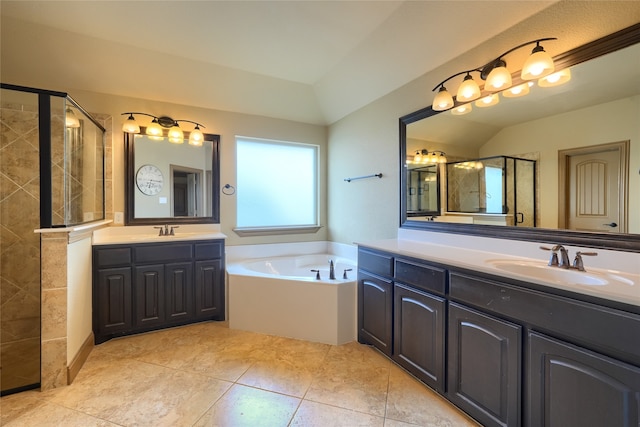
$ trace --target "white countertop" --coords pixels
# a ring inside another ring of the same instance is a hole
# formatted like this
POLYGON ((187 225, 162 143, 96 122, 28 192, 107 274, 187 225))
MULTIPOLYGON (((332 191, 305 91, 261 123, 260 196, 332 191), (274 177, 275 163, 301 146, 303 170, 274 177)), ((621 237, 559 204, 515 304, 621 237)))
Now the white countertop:
MULTIPOLYGON (((609 269, 589 268, 590 258, 585 256, 584 260, 586 272, 582 273, 575 270, 562 272, 545 270, 559 268, 547 266, 550 253, 540 251, 540 258, 528 258, 483 250, 462 248, 458 246, 451 246, 411 240, 389 239, 357 243, 362 246, 457 267, 537 284, 633 305, 640 306, 640 274, 609 269), (522 272, 517 271, 519 262, 528 267, 540 267, 540 273, 559 273, 580 279, 583 273, 587 279, 611 279, 605 284, 587 284, 590 280, 578 280, 584 283, 577 283, 570 280, 557 280, 556 278, 542 277, 525 272, 526 268, 522 268, 522 272), (501 262, 517 265, 515 270, 507 271, 496 265, 501 262)), ((570 262, 574 254, 570 253, 570 262)))
POLYGON ((133 243, 159 243, 181 241, 206 240, 219 239, 226 239, 226 235, 220 232, 220 228, 219 224, 186 224, 174 229, 175 236, 159 236, 159 230, 150 225, 146 226, 109 227, 98 230, 93 233, 92 241, 92 245, 132 244, 133 243))

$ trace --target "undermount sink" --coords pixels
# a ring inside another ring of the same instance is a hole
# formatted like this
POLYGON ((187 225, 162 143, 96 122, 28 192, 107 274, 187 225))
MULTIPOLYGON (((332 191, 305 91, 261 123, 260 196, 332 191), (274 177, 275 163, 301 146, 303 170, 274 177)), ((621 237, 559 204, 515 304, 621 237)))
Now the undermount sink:
POLYGON ((634 286, 634 281, 619 274, 613 272, 603 271, 581 271, 574 269, 564 269, 553 266, 549 266, 542 261, 510 260, 502 259, 485 261, 493 268, 507 272, 560 284, 567 285, 596 286, 621 286, 625 287, 634 286))

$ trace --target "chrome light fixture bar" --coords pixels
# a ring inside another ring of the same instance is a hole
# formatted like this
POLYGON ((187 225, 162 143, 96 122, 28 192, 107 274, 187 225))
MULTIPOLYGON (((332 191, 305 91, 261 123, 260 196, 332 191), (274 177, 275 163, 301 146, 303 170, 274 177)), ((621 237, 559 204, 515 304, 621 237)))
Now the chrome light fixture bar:
POLYGON ((156 116, 151 114, 139 112, 125 112, 120 115, 129 115, 122 128, 123 132, 135 134, 140 133, 140 127, 136 121, 134 115, 142 115, 154 118, 152 122, 146 127, 145 134, 153 138, 162 138, 164 132, 163 128, 168 130, 167 136, 170 143, 181 144, 184 142, 184 134, 178 122, 186 122, 195 124, 195 128, 189 133, 189 145, 201 146, 204 140, 204 136, 200 128, 205 128, 205 126, 194 121, 181 119, 175 120, 166 116, 156 116))
MULTIPOLYGON (((554 72, 554 61, 539 43, 551 40, 557 40, 557 38, 542 38, 521 44, 505 52, 493 60, 480 67, 459 72, 449 77, 434 87, 433 91, 439 90, 433 101, 432 108, 436 111, 443 111, 453 108, 456 103, 467 103, 481 98, 482 94, 480 87, 470 74, 477 71, 485 82, 484 89, 487 94, 483 97, 484 101, 477 101, 476 106, 484 106, 495 105, 498 101, 497 95, 492 97, 491 93, 506 90, 512 86, 512 78, 503 57, 516 50, 535 43, 532 53, 522 67, 521 80, 541 79, 554 72), (457 92, 455 101, 444 85, 448 80, 466 74, 457 92)), ((464 114, 472 110, 470 106, 465 110, 459 110, 454 114, 464 114)))

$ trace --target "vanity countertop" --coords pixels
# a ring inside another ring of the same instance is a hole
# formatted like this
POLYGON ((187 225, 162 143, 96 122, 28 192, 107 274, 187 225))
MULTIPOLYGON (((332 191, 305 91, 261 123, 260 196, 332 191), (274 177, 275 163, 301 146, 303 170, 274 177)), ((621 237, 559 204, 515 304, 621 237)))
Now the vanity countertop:
POLYGON ((174 228, 174 235, 164 236, 159 236, 159 230, 150 225, 144 226, 108 227, 94 232, 92 238, 92 245, 134 244, 137 243, 161 243, 183 241, 226 239, 226 235, 220 232, 220 226, 217 224, 188 224, 174 228))
POLYGON ((528 258, 481 250, 464 248, 411 240, 389 239, 365 242, 357 242, 360 246, 466 269, 568 291, 640 307, 640 267, 636 273, 598 268, 589 268, 589 258, 584 256, 585 272, 574 270, 568 270, 547 266, 549 252, 541 253, 540 258, 528 258))

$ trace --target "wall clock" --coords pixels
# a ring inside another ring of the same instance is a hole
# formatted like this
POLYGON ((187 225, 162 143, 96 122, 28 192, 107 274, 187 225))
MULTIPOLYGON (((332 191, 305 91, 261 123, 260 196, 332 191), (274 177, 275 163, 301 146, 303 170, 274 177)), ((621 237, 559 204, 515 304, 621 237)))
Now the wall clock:
POLYGON ((146 195, 156 195, 163 189, 163 175, 159 168, 150 164, 140 166, 136 174, 136 185, 141 192, 146 195))

